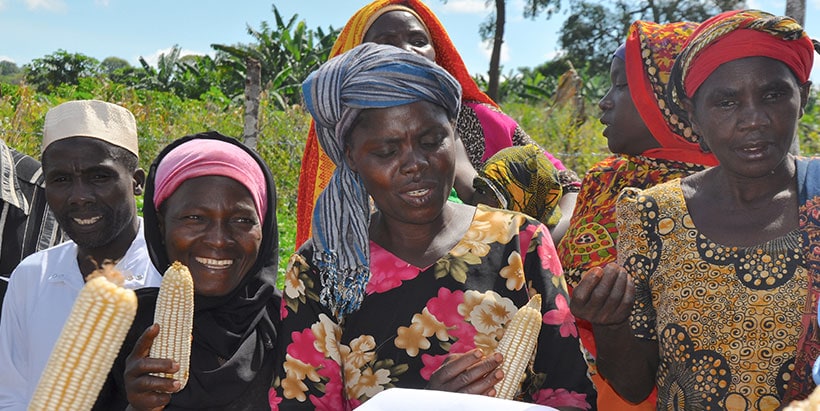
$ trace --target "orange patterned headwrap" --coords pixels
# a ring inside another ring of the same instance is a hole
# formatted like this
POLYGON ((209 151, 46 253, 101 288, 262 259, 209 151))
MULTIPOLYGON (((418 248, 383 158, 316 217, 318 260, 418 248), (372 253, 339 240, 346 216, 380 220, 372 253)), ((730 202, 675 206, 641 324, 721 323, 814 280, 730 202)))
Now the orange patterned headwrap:
POLYGON ((813 63, 814 49, 812 41, 794 19, 784 16, 777 16, 758 10, 734 10, 717 15, 705 21, 692 35, 676 61, 672 71, 672 82, 674 87, 670 90, 672 103, 680 105, 680 98, 684 96, 691 98, 707 78, 722 64, 742 58, 759 56, 771 58, 782 62, 788 66, 801 84, 808 80, 813 63))
MULTIPOLYGON (((484 103, 497 107, 496 103, 481 91, 470 75, 461 57, 442 24, 433 12, 421 0, 376 0, 365 6, 353 15, 342 30, 331 50, 329 59, 339 55, 361 44, 368 29, 377 18, 387 12, 398 9, 407 10, 418 17, 429 33, 436 56, 436 63, 446 70, 462 85, 462 101, 472 101, 484 103)), ((316 199, 328 182, 336 167, 318 145, 314 124, 311 122, 300 173, 297 202, 297 224, 296 245, 297 249, 310 237, 314 204, 316 199)))
POLYGON ((671 111, 664 100, 666 86, 669 81, 670 72, 676 57, 694 30, 698 27, 698 23, 684 22, 661 24, 639 20, 632 24, 625 44, 626 48, 625 61, 627 81, 634 104, 647 127, 661 147, 648 150, 640 154, 647 157, 712 166, 718 163, 714 155, 702 151, 690 126, 671 111))

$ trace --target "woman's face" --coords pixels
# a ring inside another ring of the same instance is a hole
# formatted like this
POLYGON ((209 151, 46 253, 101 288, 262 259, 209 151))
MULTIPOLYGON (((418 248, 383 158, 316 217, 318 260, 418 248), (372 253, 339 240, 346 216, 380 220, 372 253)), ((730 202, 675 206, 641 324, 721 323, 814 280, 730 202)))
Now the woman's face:
POLYGON ((257 259, 262 238, 261 226, 251 194, 242 184, 230 178, 221 176, 204 176, 188 180, 181 184, 163 204, 159 218, 161 231, 170 261, 179 261, 187 266, 191 272, 196 294, 206 296, 223 296, 234 290, 257 259))
POLYGON ((379 44, 391 45, 422 56, 432 61, 435 61, 436 55, 432 42, 423 24, 412 14, 406 11, 398 10, 394 10, 386 13, 379 17, 371 26, 365 34, 363 42, 371 42, 379 44))
POLYGON ((610 72, 611 86, 598 105, 602 111, 600 121, 605 127, 603 134, 607 139, 608 147, 611 152, 619 154, 638 155, 651 148, 655 148, 660 146, 648 129, 635 106, 628 86, 625 63, 621 58, 613 58, 610 72))
POLYGON ((704 81, 693 98, 686 103, 694 131, 701 135, 724 169, 746 177, 758 177, 770 173, 786 159, 796 133, 796 128, 806 102, 810 83, 800 85, 789 68, 782 62, 764 57, 747 57, 722 64, 704 81))
POLYGON ((354 127, 349 132, 345 152, 348 163, 352 170, 358 173, 366 189, 385 218, 413 224, 423 224, 431 222, 440 215, 454 182, 455 171, 454 124, 448 119, 445 109, 431 102, 422 101, 389 108, 368 109, 361 112, 354 127))

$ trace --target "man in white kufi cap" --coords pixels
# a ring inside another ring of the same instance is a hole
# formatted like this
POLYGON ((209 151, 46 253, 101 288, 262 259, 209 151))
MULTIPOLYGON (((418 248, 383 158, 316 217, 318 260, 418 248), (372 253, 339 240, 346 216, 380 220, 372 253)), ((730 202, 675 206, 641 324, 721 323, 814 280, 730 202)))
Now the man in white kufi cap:
POLYGON ((135 195, 141 195, 146 173, 139 167, 137 129, 133 114, 121 106, 97 100, 67 101, 46 113, 41 150, 47 202, 70 241, 31 255, 22 261, 12 273, 0 321, 0 410, 25 410, 63 325, 87 276, 104 262, 115 262, 117 269, 125 275, 125 287, 133 289, 159 285, 161 277, 151 263, 143 237, 142 220, 137 214, 135 195))

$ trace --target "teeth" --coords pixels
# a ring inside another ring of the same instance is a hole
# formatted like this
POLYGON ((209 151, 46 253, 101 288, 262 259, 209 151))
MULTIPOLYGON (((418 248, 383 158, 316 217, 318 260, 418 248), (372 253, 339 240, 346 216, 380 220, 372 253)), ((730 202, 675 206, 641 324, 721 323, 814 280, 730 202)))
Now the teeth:
POLYGON ((95 223, 101 219, 100 215, 92 218, 85 219, 73 218, 74 222, 80 225, 90 225, 95 223))
POLYGON ((427 189, 422 189, 420 190, 416 190, 408 192, 407 193, 409 196, 418 197, 425 195, 430 191, 427 189))
POLYGON ((201 264, 213 268, 224 268, 230 266, 234 261, 229 259, 227 260, 219 260, 201 257, 196 257, 195 260, 201 264))

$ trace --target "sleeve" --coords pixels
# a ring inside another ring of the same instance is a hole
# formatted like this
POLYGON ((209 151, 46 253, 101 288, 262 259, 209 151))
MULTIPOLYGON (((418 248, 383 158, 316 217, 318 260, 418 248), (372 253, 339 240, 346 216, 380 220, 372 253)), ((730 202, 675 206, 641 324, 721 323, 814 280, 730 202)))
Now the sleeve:
POLYGON ((28 337, 23 316, 25 309, 25 297, 23 288, 19 277, 20 273, 16 270, 12 274, 7 294, 2 304, 2 321, 0 321, 0 371, 0 410, 7 411, 27 410, 29 392, 33 392, 33 385, 38 381, 29 381, 25 371, 27 360, 26 350, 28 337))
POLYGON ((582 352, 575 320, 569 309, 567 287, 553 242, 546 227, 532 220, 528 220, 524 225, 520 236, 522 240, 521 251, 526 250, 524 269, 527 283, 532 293, 540 293, 542 297, 542 321, 534 367, 534 375, 529 375, 522 388, 525 393, 525 401, 554 407, 571 406, 583 409, 592 409, 596 403, 596 392, 587 372, 587 365, 582 352))
POLYGON ((652 340, 656 340, 655 327, 657 315, 652 302, 651 290, 649 282, 651 274, 654 270, 653 261, 645 256, 651 255, 650 249, 653 245, 652 234, 644 220, 642 214, 656 212, 656 202, 651 197, 647 197, 641 190, 634 188, 625 188, 619 196, 616 207, 616 223, 618 230, 617 252, 618 264, 624 267, 633 278, 636 290, 635 301, 630 318, 633 334, 637 337, 652 340))
POLYGON ((312 263, 311 251, 312 247, 310 239, 290 259, 287 265, 281 311, 281 328, 278 338, 278 358, 274 373, 273 385, 269 397, 271 410, 333 410, 346 409, 339 342, 341 328, 332 314, 319 301, 321 286, 318 271, 312 263))

